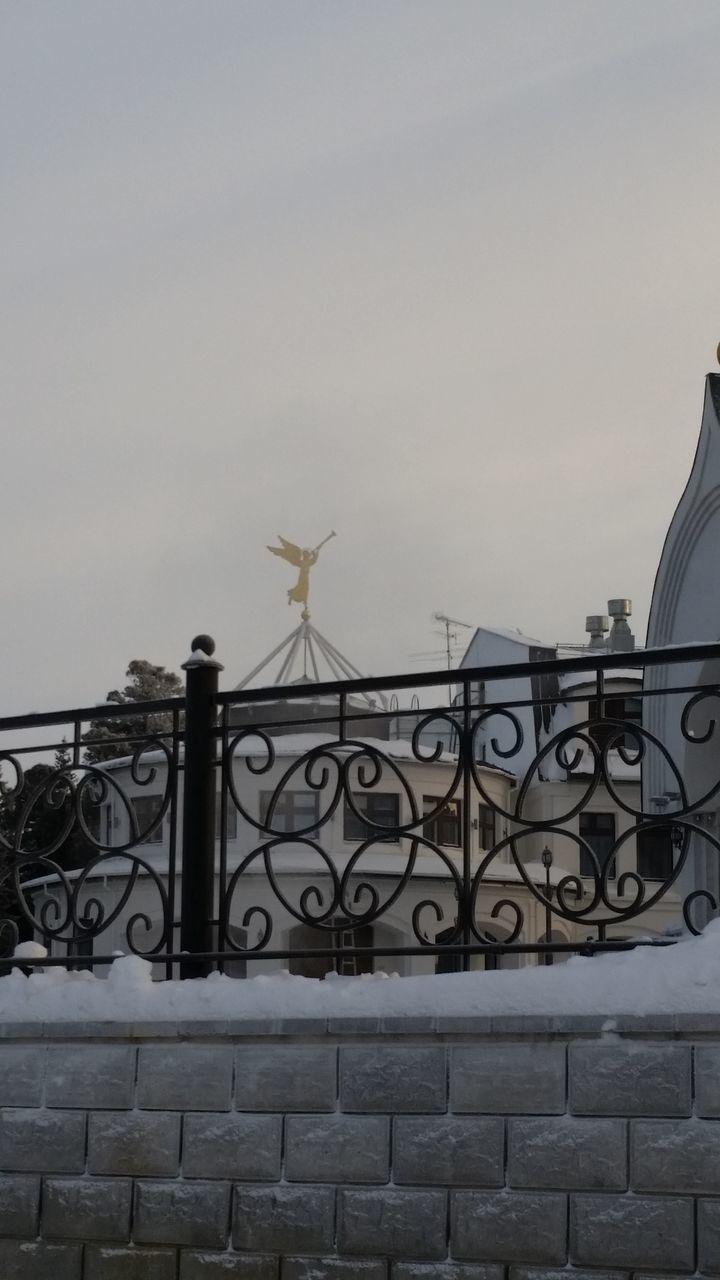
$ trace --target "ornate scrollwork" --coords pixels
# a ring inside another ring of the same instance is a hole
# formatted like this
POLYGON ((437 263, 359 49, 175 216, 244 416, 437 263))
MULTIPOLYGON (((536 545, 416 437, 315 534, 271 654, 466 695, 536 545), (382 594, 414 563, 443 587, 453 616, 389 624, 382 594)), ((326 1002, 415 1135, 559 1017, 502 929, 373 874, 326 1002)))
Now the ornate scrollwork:
MULTIPOLYGON (((237 813, 263 838, 232 872, 225 896, 225 918, 229 925, 232 901, 243 898, 243 877, 261 860, 273 899, 293 919, 331 934, 341 918, 348 927, 373 924, 401 911, 417 945, 451 948, 468 939, 480 948, 497 946, 500 923, 504 948, 530 937, 532 903, 544 922, 560 920, 587 943, 589 930, 602 940, 641 919, 675 890, 698 838, 719 849, 717 838, 692 821, 693 803, 671 750, 637 720, 605 715, 585 716, 546 735, 528 760, 526 731, 516 708, 492 705, 479 708, 466 706, 416 714, 404 757, 379 741, 333 738, 331 734, 282 762, 282 739, 273 739, 268 729, 247 728, 229 740, 224 756, 224 776, 237 813), (453 850, 433 838, 436 823, 453 804, 461 814, 478 801, 491 812, 504 833, 479 855, 469 838, 471 827, 465 821, 453 850), (662 760, 677 800, 670 815, 648 813, 626 784, 630 779, 639 793, 640 773, 649 751, 662 760), (582 813, 602 804, 629 818, 601 853, 578 825, 582 813), (666 837, 671 829, 673 855, 648 879, 638 867, 636 852, 639 840, 666 837), (286 886, 289 851, 311 850, 318 865, 302 893, 290 902, 286 886), (494 759, 516 772, 510 803, 501 800, 480 751, 481 740, 490 744, 494 759), (289 829, 285 798, 300 787, 318 797, 315 816, 289 829), (237 781, 243 770, 267 778, 270 792, 263 812, 252 811, 237 781), (554 777, 570 786, 555 797, 551 822, 538 809, 539 788, 554 777), (539 849, 549 841, 562 850, 558 870, 546 878, 538 864, 539 849), (380 814, 367 800, 384 789, 396 796, 396 809, 380 814), (422 766, 435 766, 444 763, 441 786, 422 782, 422 766), (340 821, 365 835, 348 851, 340 821), (450 760, 442 738, 452 741, 458 748, 450 760), (255 736, 257 752, 247 755, 248 739, 255 736), (285 851, 282 874, 275 863, 280 850, 285 851), (513 883, 522 890, 522 898, 512 892, 513 883)), ((681 731, 689 745, 709 742, 717 727, 711 715, 700 733, 690 722, 707 695, 698 691, 683 710, 681 731)), ((264 896, 247 909, 242 921, 262 920, 261 937, 252 949, 261 950, 274 938, 272 913, 264 896)), ((699 798, 703 803, 720 791, 720 777, 699 798)), ((399 726, 398 706, 390 707, 399 726)))
MULTIPOLYGON (((531 727, 521 702, 476 704, 466 675, 457 677, 465 692, 446 707, 402 709, 367 699, 358 715, 349 714, 346 693, 337 714, 277 725, 259 704, 239 728, 226 715, 208 747, 225 824, 217 839, 215 935, 219 952, 254 957, 288 954, 288 929, 303 925, 335 949, 339 931, 355 937, 376 927, 401 928, 407 949, 423 954, 486 954, 552 945, 554 925, 577 947, 645 929, 654 909, 668 906, 655 932, 676 921, 697 932, 702 916, 717 910, 718 891, 691 878, 698 848, 720 865, 720 836, 710 822, 720 796, 718 688, 675 692, 675 738, 664 741, 640 719, 613 715, 599 675, 594 696, 569 694, 556 718, 544 699, 531 727), (661 770, 666 792, 651 800, 641 782, 650 760, 661 770), (616 824, 599 839, 582 815, 614 813, 616 824), (696 757, 703 769, 689 778, 696 757)), ((18 937, 32 936, 75 954, 104 937, 138 954, 160 957, 173 953, 182 867, 176 848, 182 773, 181 732, 177 718, 172 734, 146 737, 123 761, 91 762, 63 759, 51 767, 25 766, 26 751, 0 751, 0 946, 10 949, 18 937)), ((301 689, 288 696, 308 699, 301 689)))
POLYGON ((176 794, 177 767, 168 741, 154 737, 138 743, 132 756, 117 764, 61 761, 53 766, 37 764, 25 770, 20 759, 7 750, 0 757, 0 766, 10 770, 11 777, 0 785, 0 902, 6 914, 0 925, 4 955, 23 936, 37 937, 50 949, 60 944, 71 954, 91 950, 95 940, 120 922, 122 947, 144 956, 171 949, 173 927, 166 873, 139 849, 161 829, 176 794), (141 822, 134 799, 151 787, 156 801, 151 814, 141 822), (128 912, 141 876, 146 900, 156 897, 145 909, 128 912), (97 885, 110 872, 118 891, 113 902, 97 885), (113 827, 103 831, 103 821, 112 811, 113 827))

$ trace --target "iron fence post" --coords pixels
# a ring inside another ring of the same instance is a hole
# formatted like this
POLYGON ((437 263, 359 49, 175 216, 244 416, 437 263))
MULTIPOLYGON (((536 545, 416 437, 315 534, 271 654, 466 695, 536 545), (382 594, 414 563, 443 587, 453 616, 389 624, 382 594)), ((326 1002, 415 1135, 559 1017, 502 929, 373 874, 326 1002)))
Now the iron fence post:
MULTIPOLYGON (((541 853, 541 861, 545 871, 545 885, 544 889, 545 899, 545 941, 547 945, 551 946, 552 930, 552 887, 550 875, 550 871, 553 864, 553 853, 547 844, 541 853)), ((543 957, 543 962, 546 966, 553 964, 553 955, 551 951, 546 951, 543 957)))
MULTIPOLYGON (((200 635, 193 639, 191 658, 182 665, 186 675, 184 753, 182 862, 180 941, 181 950, 192 955, 215 950, 213 935, 215 862, 215 833, 216 753, 214 729, 217 717, 218 676, 223 666, 212 657, 216 645, 210 636, 200 635)), ((182 978, 207 976, 213 967, 212 962, 189 959, 180 965, 182 978)))

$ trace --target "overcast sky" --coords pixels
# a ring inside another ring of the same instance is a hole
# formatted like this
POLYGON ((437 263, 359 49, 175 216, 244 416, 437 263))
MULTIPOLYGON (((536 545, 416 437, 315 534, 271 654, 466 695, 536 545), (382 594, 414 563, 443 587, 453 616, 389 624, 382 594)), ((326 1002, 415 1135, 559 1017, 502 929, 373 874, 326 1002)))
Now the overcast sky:
POLYGON ((720 5, 712 0, 0 0, 1 336, 2 707, 6 713, 101 700, 136 656, 178 668, 196 631, 211 631, 232 685, 300 620, 284 598, 294 571, 264 550, 277 533, 308 546, 337 529, 313 576, 313 621, 365 672, 408 669, 411 654, 440 647, 430 616, 437 609, 474 624, 521 628, 548 641, 582 639, 585 613, 602 611, 610 595, 631 595, 641 636, 663 537, 688 474, 698 433, 703 387, 719 337, 720 167, 718 160, 720 5))

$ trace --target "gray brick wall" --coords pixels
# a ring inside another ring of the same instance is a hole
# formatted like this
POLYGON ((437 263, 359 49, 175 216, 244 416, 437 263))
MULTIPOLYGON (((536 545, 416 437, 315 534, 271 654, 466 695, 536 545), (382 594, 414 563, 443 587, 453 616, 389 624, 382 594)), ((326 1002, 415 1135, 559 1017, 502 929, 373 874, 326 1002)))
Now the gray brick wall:
POLYGON ((270 1025, 116 1029, 90 1026, 24 1034, 21 1027, 6 1028, 0 1050, 0 1280, 678 1280, 687 1276, 720 1277, 720 1018, 697 1027, 636 1022, 619 1034, 604 1036, 599 1020, 467 1019, 380 1024, 374 1019, 270 1025))

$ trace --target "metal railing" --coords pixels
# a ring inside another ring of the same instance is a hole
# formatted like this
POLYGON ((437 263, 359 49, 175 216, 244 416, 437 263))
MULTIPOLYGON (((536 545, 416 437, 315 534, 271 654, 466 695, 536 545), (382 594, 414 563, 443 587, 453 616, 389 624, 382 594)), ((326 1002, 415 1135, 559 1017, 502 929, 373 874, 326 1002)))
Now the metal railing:
POLYGON ((453 699, 444 672, 219 693, 213 641, 199 636, 186 668, 186 697, 158 702, 82 709, 0 719, 0 940, 8 964, 18 940, 34 938, 48 949, 44 964, 103 966, 120 950, 146 956, 166 975, 201 976, 218 967, 239 976, 282 961, 296 972, 362 972, 384 963, 426 972, 558 960, 571 954, 672 943, 684 928, 695 933, 718 908, 719 840, 715 820, 720 784, 720 644, 457 670, 452 675, 453 699), (91 725, 105 715, 115 737, 93 737, 91 725))

